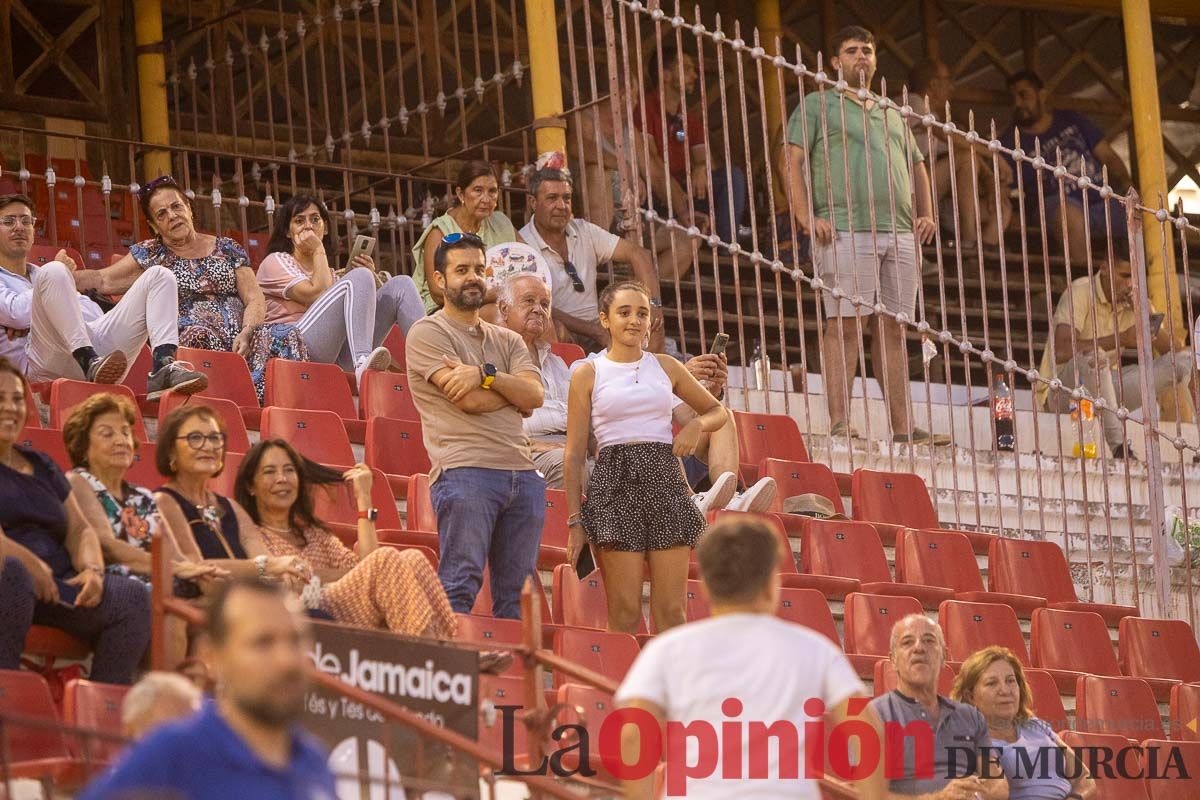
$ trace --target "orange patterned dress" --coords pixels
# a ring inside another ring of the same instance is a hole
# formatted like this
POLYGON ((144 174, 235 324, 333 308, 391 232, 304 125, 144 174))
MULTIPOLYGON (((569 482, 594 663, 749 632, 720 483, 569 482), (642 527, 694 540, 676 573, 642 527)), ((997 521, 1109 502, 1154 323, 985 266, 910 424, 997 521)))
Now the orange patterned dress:
POLYGON ((304 532, 305 545, 301 548, 264 528, 260 528, 266 548, 274 556, 300 556, 314 568, 350 570, 339 579, 322 587, 321 608, 339 622, 369 627, 383 628, 399 634, 447 639, 454 638, 457 622, 438 577, 425 557, 419 551, 380 547, 361 559, 334 535, 323 528, 310 528, 304 532))

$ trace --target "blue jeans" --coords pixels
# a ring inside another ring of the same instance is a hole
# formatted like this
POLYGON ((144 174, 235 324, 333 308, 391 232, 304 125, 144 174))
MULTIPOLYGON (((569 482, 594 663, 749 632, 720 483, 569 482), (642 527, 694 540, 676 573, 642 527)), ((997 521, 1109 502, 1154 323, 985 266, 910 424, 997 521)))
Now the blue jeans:
POLYGON ((453 610, 458 613, 470 613, 481 585, 485 563, 489 566, 494 617, 516 619, 520 617, 520 594, 526 577, 535 574, 545 512, 545 481, 536 470, 513 471, 471 467, 446 469, 431 487, 431 499, 437 516, 439 540, 439 577, 453 610))

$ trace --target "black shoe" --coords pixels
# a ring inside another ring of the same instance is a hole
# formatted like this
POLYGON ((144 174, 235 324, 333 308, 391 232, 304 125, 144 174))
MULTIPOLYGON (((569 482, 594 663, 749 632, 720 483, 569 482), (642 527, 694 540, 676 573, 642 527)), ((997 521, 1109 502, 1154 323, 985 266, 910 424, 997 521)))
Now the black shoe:
POLYGON ((104 356, 98 356, 92 359, 88 366, 85 375, 87 381, 100 384, 116 384, 123 378, 127 369, 127 359, 124 353, 118 350, 104 356))

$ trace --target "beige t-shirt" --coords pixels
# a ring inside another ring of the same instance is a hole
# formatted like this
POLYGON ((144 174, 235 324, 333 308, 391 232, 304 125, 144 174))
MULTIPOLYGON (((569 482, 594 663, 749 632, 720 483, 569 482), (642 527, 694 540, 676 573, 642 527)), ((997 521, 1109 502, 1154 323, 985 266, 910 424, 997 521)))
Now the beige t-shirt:
POLYGON ((534 466, 520 411, 510 405, 495 411, 478 414, 463 412, 442 393, 430 378, 445 366, 443 356, 457 357, 462 363, 479 366, 487 362, 495 365, 498 371, 514 375, 525 373, 540 374, 521 337, 513 331, 482 321, 472 328, 452 320, 440 310, 414 323, 406 337, 407 371, 413 398, 421 417, 424 442, 432 464, 430 480, 435 482, 442 470, 460 467, 472 467, 502 470, 533 470, 534 466))
MULTIPOLYGON (((1114 307, 1099 287, 1100 275, 1091 277, 1083 276, 1075 279, 1061 296, 1055 310, 1048 339, 1039 368, 1040 374, 1048 379, 1054 379, 1062 365, 1057 363, 1053 352, 1054 330, 1059 324, 1073 326, 1080 341, 1107 337, 1124 332, 1134 326, 1136 319, 1132 305, 1122 304, 1114 307)), ((1035 397, 1040 408, 1045 408, 1050 386, 1039 381, 1035 388, 1035 397)), ((1115 363, 1115 351, 1101 351, 1115 363)))

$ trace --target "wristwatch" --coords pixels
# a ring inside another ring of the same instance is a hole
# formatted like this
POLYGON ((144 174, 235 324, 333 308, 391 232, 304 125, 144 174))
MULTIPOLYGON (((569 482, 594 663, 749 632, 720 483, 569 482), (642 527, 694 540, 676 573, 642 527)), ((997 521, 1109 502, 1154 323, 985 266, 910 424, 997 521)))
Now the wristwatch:
POLYGON ((480 386, 484 389, 491 389, 497 374, 497 369, 495 365, 490 363, 484 363, 481 367, 481 371, 482 377, 480 386))
POLYGON ((266 569, 268 561, 268 556, 264 555, 259 555, 254 560, 255 565, 258 577, 263 578, 266 574, 266 569))
POLYGON ((372 507, 365 510, 359 510, 357 513, 357 520, 367 520, 373 523, 377 522, 378 514, 378 508, 372 507))

